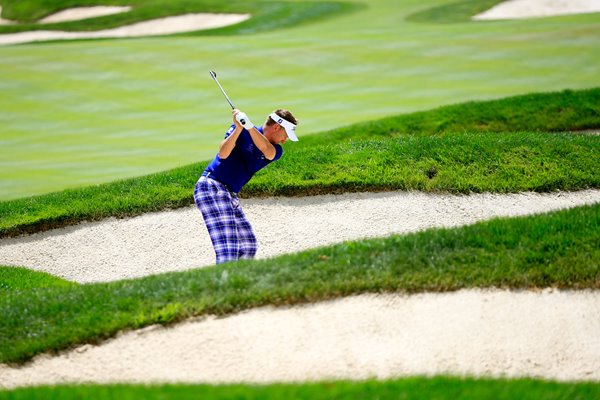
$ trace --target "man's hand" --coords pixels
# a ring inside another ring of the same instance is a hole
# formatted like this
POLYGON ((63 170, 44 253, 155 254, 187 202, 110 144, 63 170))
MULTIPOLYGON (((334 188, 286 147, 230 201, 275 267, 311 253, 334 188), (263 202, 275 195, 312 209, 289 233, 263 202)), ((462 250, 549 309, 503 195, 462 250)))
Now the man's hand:
POLYGON ((236 126, 238 122, 241 126, 247 130, 254 128, 254 126, 245 113, 240 111, 236 109, 236 110, 233 111, 234 117, 234 121, 236 124, 236 126))

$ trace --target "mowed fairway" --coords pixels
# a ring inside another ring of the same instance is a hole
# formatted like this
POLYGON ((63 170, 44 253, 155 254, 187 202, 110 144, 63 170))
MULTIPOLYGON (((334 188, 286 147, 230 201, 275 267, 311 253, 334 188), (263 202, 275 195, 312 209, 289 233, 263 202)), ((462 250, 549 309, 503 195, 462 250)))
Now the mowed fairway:
POLYGON ((361 121, 468 100, 496 98, 517 94, 600 86, 600 14, 593 14, 515 21, 446 23, 406 21, 408 15, 447 3, 433 0, 370 0, 367 8, 310 24, 244 36, 181 36, 143 39, 60 42, 0 47, 0 200, 4 200, 150 173, 211 158, 230 118, 229 107, 207 72, 213 68, 235 104, 259 124, 267 113, 280 105, 292 109, 301 121, 298 131, 300 136, 361 121))

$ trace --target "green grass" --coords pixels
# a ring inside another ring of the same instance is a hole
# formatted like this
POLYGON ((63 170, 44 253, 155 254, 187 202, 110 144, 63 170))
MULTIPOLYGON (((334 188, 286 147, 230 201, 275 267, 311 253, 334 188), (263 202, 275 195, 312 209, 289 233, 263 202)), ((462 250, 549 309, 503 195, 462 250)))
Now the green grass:
MULTIPOLYGON (((600 167, 597 161, 600 151, 600 136, 545 132, 600 127, 600 89, 529 95, 484 102, 472 102, 358 124, 308 137, 286 148, 284 157, 258 174, 242 192, 243 196, 299 195, 357 191, 396 190, 444 191, 456 193, 573 190, 600 187, 600 167)), ((0 237, 36 232, 89 220, 98 220, 112 216, 121 217, 193 204, 193 186, 207 163, 203 162, 143 177, 23 199, 0 202, 0 237)))
POLYGON ((596 383, 562 383, 528 379, 484 379, 441 377, 429 378, 415 377, 380 381, 373 380, 353 382, 345 381, 292 384, 246 385, 239 384, 221 385, 91 385, 24 388, 11 391, 0 391, 0 399, 4 400, 39 399, 37 398, 66 400, 90 398, 127 400, 131 399, 164 400, 170 399, 185 400, 189 399, 222 400, 229 399, 262 400, 279 399, 336 400, 375 399, 382 400, 436 400, 447 399, 458 400, 475 399, 514 400, 579 400, 600 398, 600 385, 596 383))
POLYGON ((356 191, 413 190, 430 192, 441 191, 457 193, 488 192, 507 192, 569 190, 600 187, 600 167, 596 161, 600 151, 600 137, 521 132, 517 133, 459 133, 420 137, 401 135, 391 138, 383 138, 316 145, 308 150, 289 154, 285 163, 274 164, 270 171, 257 177, 246 191, 246 195, 291 195, 335 193, 356 191))
POLYGON ((76 283, 59 278, 47 273, 34 271, 25 268, 5 266, 0 266, 0 291, 5 290, 25 290, 34 288, 51 287, 68 287, 76 283))
MULTIPOLYGON (((337 2, 259 1, 230 4, 268 13, 216 34, 186 35, 125 40, 105 40, 34 44, 0 47, 0 199, 11 199, 155 173, 211 158, 230 118, 227 104, 207 72, 214 68, 232 100, 258 124, 275 107, 289 107, 300 119, 298 133, 302 141, 312 134, 360 122, 472 100, 495 99, 518 94, 600 87, 600 14, 579 15, 521 21, 472 22, 465 20, 449 24, 434 20, 413 22, 406 17, 444 4, 439 0, 371 0, 350 12, 336 12, 337 2), (290 23, 269 16, 288 9, 304 20, 290 23), (285 23, 286 28, 265 26, 265 20, 274 24, 285 23)), ((33 18, 74 3, 18 1, 2 2, 8 17, 33 18)), ((155 0, 134 2, 153 12, 172 12, 175 7, 229 7, 229 2, 172 1, 160 3, 155 0)), ((104 17, 84 22, 88 26, 135 16, 137 11, 127 15, 104 17)), ((78 5, 96 3, 83 0, 78 5)), ((476 5, 477 0, 462 4, 476 5)))
POLYGON ((285 305, 309 302, 367 292, 429 292, 488 287, 523 289, 554 287, 564 289, 600 289, 600 229, 600 203, 532 217, 494 220, 456 229, 436 229, 408 235, 345 243, 265 260, 248 260, 195 270, 144 277, 139 279, 66 287, 41 288, 0 294, 0 362, 23 362, 40 353, 60 350, 83 343, 94 343, 110 337, 125 329, 134 329, 153 324, 170 324, 196 315, 213 314, 222 315, 268 304, 285 305))
POLYGON ((415 13, 407 17, 408 21, 431 23, 451 23, 466 22, 470 21, 471 17, 492 8, 496 4, 501 2, 501 0, 464 0, 453 2, 439 6, 437 6, 421 11, 415 13))
POLYGON ((589 130, 593 129, 600 130, 600 87, 582 90, 566 90, 558 92, 544 92, 510 97, 489 101, 470 101, 463 103, 440 107, 430 110, 399 115, 372 121, 360 123, 303 138, 302 142, 312 145, 327 141, 350 139, 370 139, 374 137, 391 137, 401 134, 420 135, 436 135, 444 133, 469 132, 520 132, 524 131, 545 132, 563 132, 589 130))

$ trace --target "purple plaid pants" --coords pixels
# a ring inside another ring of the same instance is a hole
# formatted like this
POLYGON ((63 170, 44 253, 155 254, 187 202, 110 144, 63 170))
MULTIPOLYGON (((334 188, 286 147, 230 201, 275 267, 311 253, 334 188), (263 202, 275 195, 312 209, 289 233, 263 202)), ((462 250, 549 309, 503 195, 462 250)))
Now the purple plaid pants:
POLYGON ((230 192, 225 185, 211 178, 202 175, 195 186, 194 196, 195 202, 202 214, 208 230, 216 255, 216 263, 218 264, 243 258, 254 258, 257 251, 257 240, 252 228, 240 205, 239 199, 236 193, 230 192))

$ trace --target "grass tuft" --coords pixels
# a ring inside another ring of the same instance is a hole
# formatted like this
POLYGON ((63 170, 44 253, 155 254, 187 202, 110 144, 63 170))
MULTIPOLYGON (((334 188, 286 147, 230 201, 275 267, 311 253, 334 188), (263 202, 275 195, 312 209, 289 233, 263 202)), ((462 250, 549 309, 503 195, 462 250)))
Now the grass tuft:
POLYGON ((26 268, 5 266, 0 266, 0 291, 5 290, 23 290, 50 287, 69 287, 77 284, 73 282, 65 280, 44 272, 32 271, 26 268))

